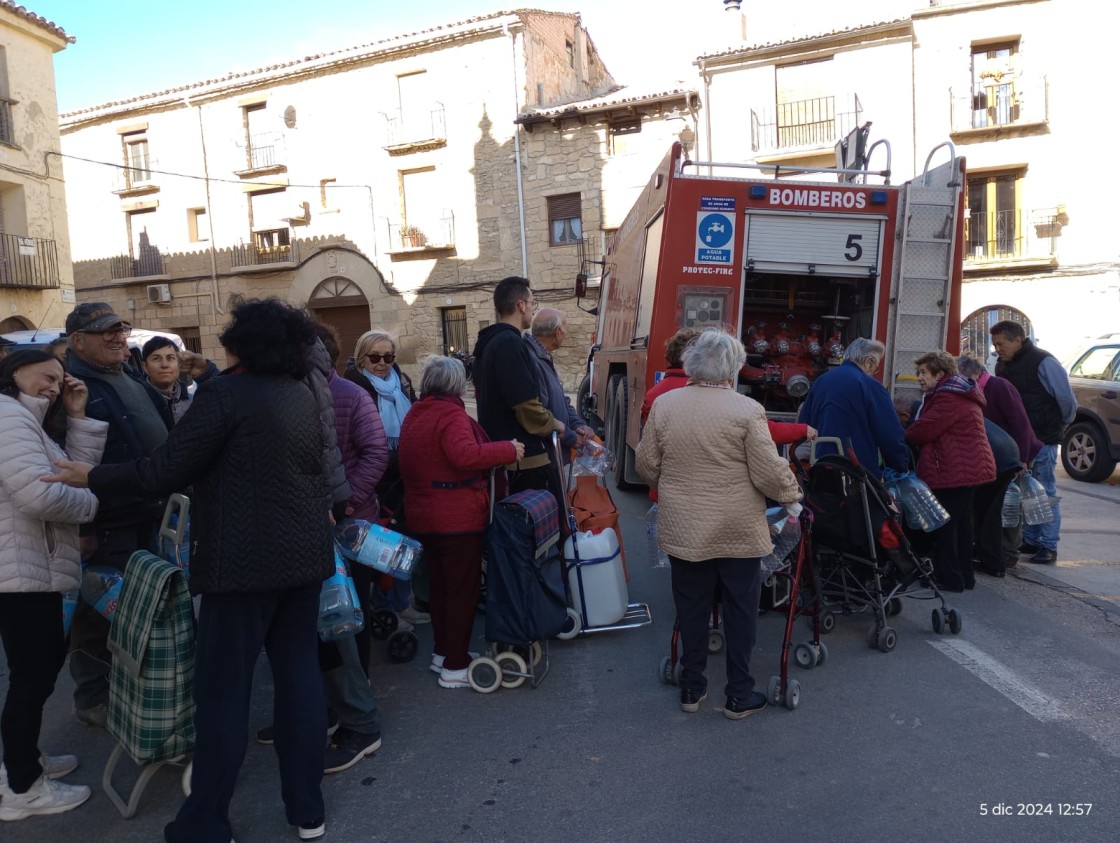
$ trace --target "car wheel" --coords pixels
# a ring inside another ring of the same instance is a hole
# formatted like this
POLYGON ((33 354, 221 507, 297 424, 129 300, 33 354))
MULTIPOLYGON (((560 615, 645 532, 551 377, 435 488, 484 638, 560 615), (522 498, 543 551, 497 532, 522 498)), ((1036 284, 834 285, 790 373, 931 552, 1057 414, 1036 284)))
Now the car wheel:
POLYGON ((1116 461, 1111 458, 1109 441, 1106 436, 1097 425, 1091 422, 1080 422, 1069 427, 1063 437, 1061 454, 1063 467, 1071 478, 1086 482, 1099 482, 1111 476, 1116 466, 1116 461))

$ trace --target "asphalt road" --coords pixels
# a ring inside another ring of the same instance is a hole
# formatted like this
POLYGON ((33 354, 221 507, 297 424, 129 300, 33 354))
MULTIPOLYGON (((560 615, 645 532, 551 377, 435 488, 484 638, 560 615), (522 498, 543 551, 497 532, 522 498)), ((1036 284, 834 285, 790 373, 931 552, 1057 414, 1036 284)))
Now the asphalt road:
MULTIPOLYGON (((401 667, 378 660, 383 650, 375 647, 374 675, 385 744, 377 756, 324 781, 330 841, 541 841, 814 840, 1111 841, 1120 838, 1120 615, 1040 580, 981 578, 975 591, 949 597, 964 617, 961 636, 934 635, 927 603, 909 599, 895 624, 900 642, 890 655, 869 649, 864 640, 867 618, 843 617, 828 638, 829 660, 811 671, 792 668, 804 692, 798 711, 774 707, 738 723, 722 717, 722 657, 709 660, 710 697, 693 716, 679 712, 676 689, 658 682, 658 663, 668 651, 673 615, 667 570, 651 568, 645 558, 642 493, 617 493, 632 576, 631 599, 650 602, 653 626, 552 643, 551 672, 539 688, 504 689, 490 695, 440 689, 427 667, 431 628, 420 627, 421 657, 401 667)), ((136 818, 123 821, 100 790, 100 775, 112 746, 108 735, 78 725, 70 718, 70 681, 65 670, 47 710, 42 746, 47 752, 77 751, 84 763, 69 779, 93 786, 95 796, 77 812, 0 826, 3 843, 108 838, 118 841, 156 841, 181 801, 177 771, 164 769, 151 781, 136 818)), ((284 820, 273 750, 251 742, 231 810, 237 843, 296 839, 284 820)), ((752 667, 762 686, 777 669, 783 619, 771 612, 763 616, 752 667)), ((253 699, 252 730, 270 722, 271 680, 263 659, 253 699)), ((1076 520, 1081 495, 1064 497, 1066 519, 1076 520)), ((1104 529, 1117 534, 1114 516, 1104 529)))

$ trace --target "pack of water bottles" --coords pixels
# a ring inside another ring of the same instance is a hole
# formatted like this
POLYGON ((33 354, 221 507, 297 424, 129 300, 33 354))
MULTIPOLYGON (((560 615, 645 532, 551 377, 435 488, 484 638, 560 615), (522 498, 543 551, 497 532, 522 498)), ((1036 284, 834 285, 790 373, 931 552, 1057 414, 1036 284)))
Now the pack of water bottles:
POLYGON ((908 527, 928 533, 940 528, 949 521, 950 516, 925 482, 912 472, 903 474, 887 470, 884 476, 884 484, 903 512, 908 527))
POLYGON ((345 559, 367 566, 401 580, 410 580, 413 570, 422 553, 422 545, 413 539, 374 523, 360 519, 347 519, 338 523, 335 528, 335 542, 345 559))
POLYGON ((322 641, 334 641, 341 637, 361 631, 364 625, 364 612, 353 581, 349 574, 346 563, 336 546, 334 555, 335 572, 323 582, 320 595, 320 604, 318 624, 318 634, 322 641))
POLYGON ((799 518, 801 504, 793 504, 788 507, 771 507, 766 510, 766 518, 770 533, 773 547, 772 552, 761 559, 761 575, 764 580, 776 571, 788 564, 790 555, 796 547, 801 538, 801 528, 799 518))

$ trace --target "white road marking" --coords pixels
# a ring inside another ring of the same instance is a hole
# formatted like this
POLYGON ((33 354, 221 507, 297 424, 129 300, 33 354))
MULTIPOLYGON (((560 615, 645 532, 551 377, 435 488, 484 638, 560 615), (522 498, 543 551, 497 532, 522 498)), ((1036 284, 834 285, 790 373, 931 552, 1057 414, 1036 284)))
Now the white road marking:
POLYGON ((1020 678, 1008 667, 968 642, 956 639, 929 640, 931 645, 976 676, 1041 722, 1057 722, 1070 720, 1070 716, 1056 700, 1044 694, 1020 678))

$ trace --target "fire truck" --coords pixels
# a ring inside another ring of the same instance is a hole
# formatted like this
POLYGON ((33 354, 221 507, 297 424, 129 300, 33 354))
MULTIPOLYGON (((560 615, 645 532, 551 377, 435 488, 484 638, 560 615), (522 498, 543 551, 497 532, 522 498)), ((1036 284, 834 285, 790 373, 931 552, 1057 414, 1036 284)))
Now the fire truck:
POLYGON ((771 418, 793 419, 816 377, 842 362, 846 345, 859 336, 879 339, 887 349, 878 377, 895 396, 918 395, 912 359, 932 349, 959 353, 962 267, 964 162, 947 142, 930 151, 921 175, 901 185, 890 185, 889 145, 885 147, 887 169, 871 172, 866 165, 881 141, 868 148, 864 136, 849 139, 860 150, 851 156, 838 145, 838 166, 832 169, 688 161, 676 143, 655 171, 599 261, 586 261, 576 280, 577 304, 599 318, 577 404, 599 426, 616 458, 615 480, 622 489, 643 483, 634 466, 640 431, 638 412, 646 392, 661 376, 666 341, 680 328, 717 327, 742 338, 748 354, 736 387, 761 403, 771 418), (597 306, 586 306, 596 291, 593 276, 599 274, 597 306), (949 159, 931 168, 933 160, 949 159))

